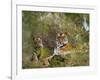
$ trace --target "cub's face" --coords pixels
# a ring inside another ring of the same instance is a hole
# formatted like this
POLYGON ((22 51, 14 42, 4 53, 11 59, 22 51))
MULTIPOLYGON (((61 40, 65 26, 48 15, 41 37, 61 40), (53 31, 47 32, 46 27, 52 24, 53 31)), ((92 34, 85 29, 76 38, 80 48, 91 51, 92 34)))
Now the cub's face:
POLYGON ((41 39, 41 37, 35 37, 34 40, 35 44, 39 47, 43 47, 42 37, 41 39))

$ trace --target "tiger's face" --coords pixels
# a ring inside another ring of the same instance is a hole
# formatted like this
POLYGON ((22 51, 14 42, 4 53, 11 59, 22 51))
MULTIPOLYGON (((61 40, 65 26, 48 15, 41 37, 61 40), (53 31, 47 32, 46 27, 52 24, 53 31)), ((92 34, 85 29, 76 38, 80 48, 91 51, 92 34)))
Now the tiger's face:
POLYGON ((58 33, 57 35, 57 39, 56 37, 58 43, 60 44, 64 44, 64 42, 68 41, 67 36, 67 34, 65 33, 58 33))
POLYGON ((67 53, 68 49, 67 48, 68 44, 68 40, 67 35, 66 33, 58 33, 56 37, 56 48, 54 50, 54 54, 57 55, 65 55, 67 53))
POLYGON ((63 33, 58 33, 57 36, 58 43, 59 41, 60 43, 63 42, 64 38, 65 38, 65 34, 63 33))

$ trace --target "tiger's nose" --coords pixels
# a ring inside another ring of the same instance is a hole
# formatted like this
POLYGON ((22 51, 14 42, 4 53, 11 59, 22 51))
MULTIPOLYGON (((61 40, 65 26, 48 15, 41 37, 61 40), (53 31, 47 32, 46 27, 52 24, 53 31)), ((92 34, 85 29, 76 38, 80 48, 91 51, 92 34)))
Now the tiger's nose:
POLYGON ((64 40, 61 39, 58 41, 62 42, 64 40))

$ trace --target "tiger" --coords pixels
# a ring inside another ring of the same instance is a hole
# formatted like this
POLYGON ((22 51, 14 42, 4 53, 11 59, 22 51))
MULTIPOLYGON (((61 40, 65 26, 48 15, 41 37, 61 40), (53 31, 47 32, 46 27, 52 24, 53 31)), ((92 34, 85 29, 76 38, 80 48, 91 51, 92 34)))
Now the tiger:
MULTIPOLYGON (((49 66, 50 63, 48 62, 56 55, 58 55, 62 57, 66 56, 68 54, 80 52, 82 52, 81 48, 80 50, 78 49, 73 48, 71 44, 70 43, 68 38, 69 34, 65 32, 61 32, 63 33, 58 33, 56 34, 55 45, 57 46, 52 47, 53 49, 53 53, 48 56, 47 56, 44 58, 43 56, 42 60, 44 64, 45 67, 49 66)), ((37 54, 38 53, 34 53, 35 57, 35 60, 38 62, 40 60, 42 52, 45 48, 44 39, 43 38, 39 36, 40 37, 35 38, 35 40, 37 43, 39 47, 38 50, 40 47, 41 52, 40 53, 40 59, 37 54)), ((47 53, 46 52, 46 54, 47 54, 47 53)))
MULTIPOLYGON (((56 55, 65 56, 68 54, 75 53, 79 53, 83 51, 83 49, 84 45, 83 44, 82 49, 80 48, 76 49, 78 48, 74 48, 72 44, 70 43, 68 38, 69 34, 70 33, 64 32, 62 33, 58 33, 56 37, 56 48, 54 48, 54 52, 52 57, 56 55)), ((84 51, 87 52, 87 51, 88 50, 84 51)))
POLYGON ((66 55, 66 53, 68 50, 68 45, 69 43, 68 38, 66 33, 58 33, 56 37, 56 48, 54 50, 54 55, 66 55))

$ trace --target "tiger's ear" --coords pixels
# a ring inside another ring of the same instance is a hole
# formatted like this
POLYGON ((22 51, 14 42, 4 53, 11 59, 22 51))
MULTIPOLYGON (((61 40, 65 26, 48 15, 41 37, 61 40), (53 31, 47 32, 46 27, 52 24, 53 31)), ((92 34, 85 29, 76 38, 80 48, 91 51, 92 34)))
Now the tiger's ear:
POLYGON ((60 37, 60 35, 61 34, 57 33, 57 37, 60 37))
POLYGON ((66 36, 64 35, 66 34, 62 33, 62 37, 66 36))
POLYGON ((68 32, 64 32, 66 33, 64 34, 69 36, 71 34, 68 32))
POLYGON ((66 35, 68 35, 68 32, 65 32, 66 35))

